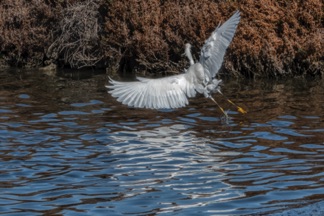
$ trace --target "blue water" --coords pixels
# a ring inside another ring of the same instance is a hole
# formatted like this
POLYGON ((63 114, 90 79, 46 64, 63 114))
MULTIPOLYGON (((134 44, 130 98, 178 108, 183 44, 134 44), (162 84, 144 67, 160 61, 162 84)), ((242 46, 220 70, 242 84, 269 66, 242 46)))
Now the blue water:
POLYGON ((16 74, 5 74, 0 83, 0 214, 9 215, 162 215, 269 215, 293 208, 303 207, 323 200, 324 172, 324 92, 322 83, 306 82, 297 86, 292 82, 288 83, 262 85, 256 82, 244 83, 231 82, 223 87, 224 94, 249 111, 246 115, 240 114, 220 96, 214 96, 227 111, 230 117, 228 125, 223 120, 222 115, 212 102, 204 98, 197 98, 191 101, 188 107, 176 110, 150 110, 129 108, 117 102, 104 91, 105 75, 97 75, 89 80, 73 80, 49 77, 42 75, 26 75, 22 78, 16 74))

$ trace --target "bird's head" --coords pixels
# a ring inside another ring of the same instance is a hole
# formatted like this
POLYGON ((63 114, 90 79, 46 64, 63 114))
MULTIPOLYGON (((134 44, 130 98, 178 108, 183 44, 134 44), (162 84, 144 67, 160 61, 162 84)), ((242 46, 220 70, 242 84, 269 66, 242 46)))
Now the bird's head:
POLYGON ((185 49, 188 50, 189 49, 190 50, 192 46, 191 45, 190 43, 186 43, 185 45, 185 49))

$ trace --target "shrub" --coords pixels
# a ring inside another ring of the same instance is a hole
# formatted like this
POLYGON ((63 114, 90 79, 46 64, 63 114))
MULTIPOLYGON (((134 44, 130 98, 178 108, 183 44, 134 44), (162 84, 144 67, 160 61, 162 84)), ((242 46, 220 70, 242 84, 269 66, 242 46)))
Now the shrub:
POLYGON ((7 1, 1 2, 0 13, 0 45, 1 55, 11 66, 20 66, 28 64, 30 66, 37 66, 41 65, 44 57, 44 48, 48 46, 49 42, 48 31, 47 26, 54 15, 49 6, 37 0, 32 0, 28 1, 22 0, 17 0, 13 1, 7 1))
POLYGON ((15 1, 0 1, 0 63, 4 60, 12 66, 41 66, 47 59, 63 65, 77 68, 102 65, 116 70, 129 72, 138 70, 159 73, 178 73, 188 66, 188 61, 182 54, 184 50, 184 44, 190 42, 193 46, 193 52, 195 59, 199 57, 200 48, 218 24, 228 19, 238 8, 241 12, 242 18, 234 38, 227 52, 222 72, 236 76, 257 77, 277 77, 324 74, 323 35, 324 31, 323 4, 322 0, 263 0, 259 1, 249 0, 236 1, 222 0, 152 0, 148 1, 140 0, 119 1, 109 0, 65 0, 61 1, 53 0, 15 0, 15 1))
POLYGON ((286 1, 264 0, 260 1, 246 0, 242 0, 239 5, 242 15, 242 19, 232 46, 232 51, 228 57, 233 60, 226 66, 231 68, 233 72, 242 73, 246 76, 251 77, 277 77, 307 75, 316 75, 324 72, 323 53, 324 48, 323 31, 323 4, 321 0, 300 0, 286 1))
POLYGON ((225 59, 224 71, 238 76, 243 75, 249 77, 277 77, 308 74, 313 75, 323 73, 323 4, 321 0, 301 0, 285 1, 267 0, 257 1, 251 0, 235 1, 189 0, 185 1, 179 0, 159 0, 143 1, 131 0, 126 3, 118 1, 110 1, 107 6, 107 13, 105 25, 106 36, 104 37, 106 46, 105 55, 124 70, 129 71, 139 67, 143 69, 156 72, 163 71, 177 73, 189 63, 181 56, 185 42, 193 43, 195 53, 198 53, 201 46, 220 21, 225 21, 237 9, 241 10, 242 18, 236 34, 225 59))
POLYGON ((44 60, 49 59, 53 61, 59 61, 63 58, 63 64, 73 67, 91 66, 98 62, 101 58, 98 46, 98 34, 99 24, 97 23, 98 15, 98 5, 93 1, 77 1, 73 0, 65 1, 60 1, 50 0, 46 1, 34 0, 17 0, 13 1, 0 2, 0 44, 1 56, 6 62, 12 66, 25 67, 36 67, 44 65, 44 60))
POLYGON ((187 61, 181 55, 184 51, 184 44, 187 42, 200 46, 215 27, 217 18, 220 18, 220 13, 217 13, 217 3, 214 1, 206 0, 196 1, 192 0, 182 1, 167 0, 163 1, 158 0, 144 1, 131 0, 126 3, 118 1, 111 1, 107 6, 108 9, 106 18, 105 29, 107 33, 105 39, 107 46, 105 55, 117 62, 120 62, 122 69, 128 71, 138 67, 146 70, 158 72, 165 71, 172 73, 179 73, 183 67, 188 65, 187 61))
POLYGON ((67 64, 71 67, 76 68, 95 66, 103 57, 100 46, 99 33, 101 27, 98 22, 99 14, 98 8, 99 6, 96 1, 83 1, 85 2, 80 2, 69 5, 60 11, 60 15, 61 17, 56 28, 52 30, 53 38, 54 41, 47 50, 47 56, 55 60, 62 60, 63 64, 67 64))

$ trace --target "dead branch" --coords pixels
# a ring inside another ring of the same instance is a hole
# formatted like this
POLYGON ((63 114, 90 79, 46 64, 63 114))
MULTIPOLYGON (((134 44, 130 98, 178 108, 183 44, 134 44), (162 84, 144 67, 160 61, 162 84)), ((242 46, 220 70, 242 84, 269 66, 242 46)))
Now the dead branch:
POLYGON ((63 10, 62 15, 62 19, 59 23, 59 27, 52 33, 56 38, 47 51, 47 56, 52 59, 63 59, 64 63, 69 65, 74 68, 80 68, 84 67, 95 66, 103 57, 101 53, 99 37, 100 26, 98 23, 98 10, 99 4, 94 0, 90 0, 83 2, 74 4, 63 10))

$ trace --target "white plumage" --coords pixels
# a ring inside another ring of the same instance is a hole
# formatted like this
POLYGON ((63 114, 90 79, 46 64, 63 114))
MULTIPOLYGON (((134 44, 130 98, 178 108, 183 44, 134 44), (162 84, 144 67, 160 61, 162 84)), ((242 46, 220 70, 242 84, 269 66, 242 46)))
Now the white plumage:
POLYGON ((152 79, 137 77, 138 81, 128 82, 121 82, 110 79, 110 85, 105 86, 111 90, 107 91, 120 102, 131 107, 158 109, 164 109, 184 107, 188 104, 188 98, 195 97, 197 92, 205 95, 205 97, 211 97, 210 94, 220 90, 219 83, 222 81, 215 78, 215 77, 221 67, 226 50, 232 40, 238 24, 240 20, 240 13, 238 11, 222 25, 217 27, 210 37, 206 40, 204 45, 201 50, 199 62, 195 63, 190 52, 191 45, 186 43, 185 53, 190 62, 190 66, 184 74, 177 75, 156 79, 152 79))

